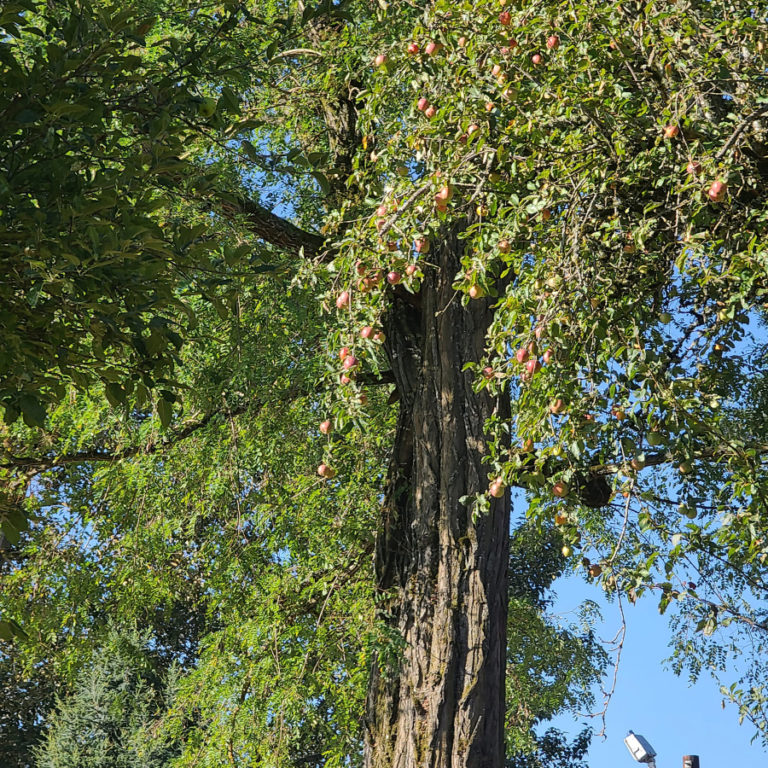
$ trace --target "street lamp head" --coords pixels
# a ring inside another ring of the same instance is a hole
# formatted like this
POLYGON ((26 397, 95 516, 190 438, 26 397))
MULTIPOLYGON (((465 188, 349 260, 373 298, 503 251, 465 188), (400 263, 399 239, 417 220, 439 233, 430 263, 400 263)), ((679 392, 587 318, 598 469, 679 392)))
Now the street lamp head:
POLYGON ((636 734, 630 730, 624 742, 634 759, 638 762, 645 763, 651 765, 655 765, 655 758, 657 754, 648 741, 643 736, 636 734))

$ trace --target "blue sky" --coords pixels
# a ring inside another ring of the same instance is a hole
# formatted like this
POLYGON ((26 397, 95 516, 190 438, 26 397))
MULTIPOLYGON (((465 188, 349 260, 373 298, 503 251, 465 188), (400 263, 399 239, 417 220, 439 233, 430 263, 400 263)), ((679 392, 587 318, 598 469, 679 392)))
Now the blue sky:
MULTIPOLYGON (((691 687, 686 677, 676 677, 662 662, 668 655, 669 628, 666 617, 659 614, 653 598, 625 606, 627 631, 614 695, 609 705, 606 720, 606 739, 594 737, 588 760, 589 768, 629 768, 640 765, 634 762, 623 741, 629 729, 644 736, 657 751, 657 768, 681 768, 683 755, 698 754, 702 768, 766 768, 768 755, 757 741, 749 744, 754 731, 748 723, 740 726, 736 709, 728 704, 723 710, 717 684, 706 675, 691 687)), ((554 586, 557 598, 552 611, 557 614, 565 614, 575 609, 583 599, 590 598, 601 605, 604 622, 599 635, 603 640, 611 639, 622 624, 616 604, 607 604, 599 587, 588 584, 579 576, 560 579, 554 586)), ((585 720, 577 721, 561 718, 553 724, 562 730, 576 734, 585 720)), ((597 719, 590 722, 596 733, 600 730, 601 722, 597 719)))

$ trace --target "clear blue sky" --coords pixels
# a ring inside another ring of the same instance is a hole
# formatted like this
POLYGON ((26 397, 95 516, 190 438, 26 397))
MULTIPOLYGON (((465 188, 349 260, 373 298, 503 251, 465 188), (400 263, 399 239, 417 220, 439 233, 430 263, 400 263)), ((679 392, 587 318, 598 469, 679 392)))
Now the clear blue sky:
MULTIPOLYGON (((628 628, 619 669, 616 690, 607 712, 605 741, 595 735, 589 754, 588 765, 593 768, 638 768, 623 742, 628 729, 643 735, 657 751, 657 768, 682 768, 682 755, 699 754, 701 768, 767 768, 768 754, 757 741, 749 744, 754 731, 748 723, 739 726, 737 710, 728 704, 723 710, 717 684, 705 673, 694 687, 689 685, 686 677, 677 677, 661 663, 668 655, 669 628, 666 617, 659 614, 653 598, 633 605, 624 604, 628 628)), ((599 635, 602 639, 611 639, 621 625, 618 607, 604 601, 602 590, 576 576, 561 579, 553 585, 558 597, 552 611, 559 614, 574 610, 583 599, 590 598, 601 605, 604 623, 599 635)), ((552 724, 560 729, 573 734, 579 733, 581 723, 562 718, 552 724)), ((599 718, 591 721, 595 732, 600 730, 599 718)))

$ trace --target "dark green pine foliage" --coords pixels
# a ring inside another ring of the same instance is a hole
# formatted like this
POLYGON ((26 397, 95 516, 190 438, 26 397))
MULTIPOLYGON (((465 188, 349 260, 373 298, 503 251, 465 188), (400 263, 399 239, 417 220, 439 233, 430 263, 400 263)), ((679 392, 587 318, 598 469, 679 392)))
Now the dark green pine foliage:
POLYGON ((82 671, 72 695, 60 701, 47 735, 38 752, 37 768, 159 768, 169 765, 172 758, 178 755, 178 749, 160 735, 157 726, 159 716, 165 709, 174 685, 174 672, 164 675, 148 647, 147 638, 134 631, 125 633, 113 629, 105 646, 96 653, 92 663, 82 671))

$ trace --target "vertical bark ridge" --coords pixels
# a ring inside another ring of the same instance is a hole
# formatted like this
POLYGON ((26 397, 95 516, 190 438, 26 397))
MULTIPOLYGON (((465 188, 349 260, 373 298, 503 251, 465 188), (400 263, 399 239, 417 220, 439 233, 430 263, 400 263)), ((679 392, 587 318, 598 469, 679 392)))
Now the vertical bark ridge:
POLYGON ((491 315, 490 301, 477 300, 464 307, 451 285, 460 267, 460 242, 454 233, 434 250, 438 268, 426 275, 416 308, 396 296, 387 324, 388 352, 402 401, 377 551, 377 579, 384 601, 383 619, 402 641, 397 654, 387 663, 380 657, 373 670, 368 699, 366 753, 366 768, 503 768, 503 738, 506 601, 509 511, 509 499, 493 499, 490 512, 473 521, 461 497, 484 492, 488 484, 483 427, 494 410, 505 409, 504 400, 473 391, 473 373, 461 371, 467 362, 480 360, 491 315))

